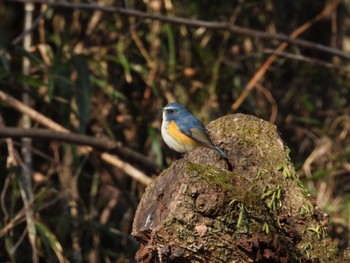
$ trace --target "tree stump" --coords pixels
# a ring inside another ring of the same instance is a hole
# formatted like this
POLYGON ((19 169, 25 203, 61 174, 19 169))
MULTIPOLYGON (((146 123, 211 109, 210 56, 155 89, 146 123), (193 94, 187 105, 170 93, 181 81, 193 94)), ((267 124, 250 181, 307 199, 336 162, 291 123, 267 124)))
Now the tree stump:
POLYGON ((336 244, 327 236, 328 218, 312 200, 298 179, 288 155, 288 151, 278 134, 275 126, 270 123, 252 116, 237 114, 223 117, 211 122, 207 127, 214 143, 224 149, 228 156, 230 165, 213 150, 201 147, 186 155, 160 174, 147 188, 138 207, 134 221, 132 233, 142 244, 136 256, 138 262, 284 262, 343 262, 337 256, 336 244))

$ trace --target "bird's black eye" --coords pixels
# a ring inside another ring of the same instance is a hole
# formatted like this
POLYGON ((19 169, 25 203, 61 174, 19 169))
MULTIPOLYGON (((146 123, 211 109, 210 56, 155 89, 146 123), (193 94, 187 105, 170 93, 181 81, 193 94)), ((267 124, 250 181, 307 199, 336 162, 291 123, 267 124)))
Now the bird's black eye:
POLYGON ((167 112, 167 113, 172 114, 176 111, 172 109, 168 109, 167 112))

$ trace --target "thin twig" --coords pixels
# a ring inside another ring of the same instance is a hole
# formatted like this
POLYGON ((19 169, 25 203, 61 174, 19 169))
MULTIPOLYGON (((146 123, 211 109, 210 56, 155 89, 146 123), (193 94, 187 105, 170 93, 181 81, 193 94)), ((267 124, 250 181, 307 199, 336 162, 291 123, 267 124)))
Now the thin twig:
POLYGON ((278 106, 275 99, 274 98, 270 91, 264 87, 259 83, 257 83, 257 90, 261 91, 265 96, 268 101, 270 102, 271 106, 271 112, 269 122, 274 123, 276 122, 278 113, 278 106))
POLYGON ((278 56, 284 57, 289 59, 301 61, 306 62, 312 64, 318 65, 329 68, 333 69, 338 70, 345 73, 346 74, 350 74, 350 70, 346 69, 346 68, 335 65, 331 63, 327 62, 317 59, 309 57, 304 56, 300 54, 295 54, 286 52, 282 52, 270 49, 265 49, 262 51, 266 54, 274 54, 278 56))
MULTIPOLYGON (((0 238, 2 238, 8 231, 12 229, 17 225, 24 222, 25 220, 25 211, 23 207, 19 212, 17 212, 15 216, 7 223, 0 229, 0 238)), ((63 194, 59 194, 52 200, 46 203, 43 203, 40 207, 36 208, 36 212, 39 212, 53 205, 60 200, 66 196, 63 194)), ((36 201, 37 201, 38 195, 31 201, 31 205, 36 201)))
POLYGON ((141 154, 137 152, 124 146, 119 142, 117 142, 103 138, 103 139, 85 135, 81 134, 63 132, 59 131, 53 131, 48 129, 34 128, 27 129, 10 127, 0 127, 0 138, 21 138, 26 137, 36 139, 52 140, 82 145, 90 146, 95 149, 101 151, 105 151, 116 154, 120 156, 124 159, 132 161, 137 163, 145 169, 151 173, 156 174, 160 172, 161 168, 149 159, 141 154))
MULTIPOLYGON (((118 155, 124 159, 139 163, 144 168, 151 173, 159 173, 162 169, 152 161, 143 155, 129 148, 124 146, 119 142, 112 142, 107 140, 103 143, 102 139, 98 139, 94 138, 94 139, 90 141, 91 145, 88 142, 84 145, 89 145, 96 148, 100 150, 106 151, 110 151, 118 155), (111 144, 110 148, 105 144, 111 144)), ((29 107, 25 105, 16 99, 0 90, 0 100, 21 112, 26 112, 27 115, 34 120, 53 131, 64 132, 68 135, 70 132, 69 130, 54 122, 50 119, 29 107)), ((79 139, 74 143, 80 144, 79 139)), ((30 131, 28 131, 28 136, 30 136, 30 131)), ((45 136, 44 134, 41 136, 45 136)), ((76 140, 76 138, 72 140, 76 140)))
POLYGON ((13 108, 20 112, 24 113, 24 112, 32 119, 36 120, 37 122, 50 129, 58 131, 62 131, 69 132, 69 130, 54 122, 50 119, 31 108, 23 104, 23 103, 2 91, 0 91, 0 100, 9 105, 13 108))
MULTIPOLYGON (((251 91, 256 85, 256 84, 265 74, 277 57, 278 55, 272 54, 263 64, 250 80, 239 97, 236 102, 232 104, 231 109, 235 110, 240 107, 240 106, 245 100, 248 96, 251 91)), ((327 16, 341 3, 341 0, 334 0, 334 2, 328 5, 326 5, 324 9, 316 16, 312 19, 294 30, 290 35, 290 39, 295 39, 301 34, 311 27, 313 25, 327 16)), ((277 47, 276 51, 281 52, 287 47, 289 43, 293 43, 288 41, 284 41, 277 47)), ((314 49, 317 50, 316 46, 320 45, 316 44, 314 49)))
MULTIPOLYGON (((64 132, 68 134, 70 131, 62 126, 56 123, 50 119, 40 113, 29 107, 25 105, 16 99, 7 94, 0 90, 0 100, 6 103, 17 110, 28 115, 28 116, 42 125, 56 131, 64 132)), ((151 182, 151 178, 146 175, 142 172, 126 162, 121 160, 116 156, 105 152, 100 155, 102 160, 112 165, 113 165, 122 170, 127 174, 142 184, 147 186, 151 182)), ((92 151, 92 148, 89 146, 80 146, 79 149, 82 153, 86 154, 92 151)))
POLYGON ((129 16, 133 16, 145 19, 150 19, 178 25, 185 25, 191 27, 201 27, 214 30, 225 31, 230 31, 239 34, 266 39, 272 39, 282 41, 299 46, 331 54, 350 61, 350 55, 338 49, 333 48, 316 43, 300 39, 296 39, 296 37, 291 37, 281 34, 273 34, 262 31, 241 27, 225 22, 217 22, 207 21, 177 17, 170 17, 157 14, 130 9, 108 6, 100 6, 96 4, 88 3, 76 3, 61 1, 49 2, 45 0, 12 0, 9 2, 31 3, 46 4, 53 7, 62 7, 74 9, 97 10, 129 16))
MULTIPOLYGON (((33 128, 29 129, 18 128, 8 127, 1 127, 0 132, 0 138, 21 138, 26 137, 34 139, 41 139, 52 140, 89 146, 101 151, 116 152, 125 152, 123 156, 128 155, 129 159, 132 155, 134 161, 140 161, 140 154, 135 155, 135 152, 120 145, 120 143, 106 139, 102 139, 94 137, 81 134, 69 133, 57 131, 53 131, 48 129, 33 128)), ((152 163, 148 164, 148 168, 154 172, 154 173, 159 172, 160 169, 161 168, 152 163)), ((142 162, 152 162, 147 159, 142 162)))
POLYGON ((13 45, 17 45, 25 36, 29 34, 37 27, 40 22, 44 17, 46 13, 47 12, 41 12, 33 22, 31 26, 25 30, 19 35, 11 42, 13 45))
POLYGON ((81 134, 70 133, 59 131, 53 131, 48 129, 32 128, 28 129, 8 127, 1 127, 0 132, 0 138, 21 138, 25 137, 39 139, 43 139, 59 141, 81 145, 87 145, 99 150, 109 151, 119 146, 116 142, 108 140, 96 138, 94 137, 81 134))
POLYGON ((117 167, 122 170, 127 174, 131 175, 133 179, 134 179, 143 184, 144 185, 148 185, 151 181, 151 179, 143 174, 143 173, 128 163, 124 162, 115 156, 106 153, 102 153, 101 156, 102 159, 106 162, 117 167))

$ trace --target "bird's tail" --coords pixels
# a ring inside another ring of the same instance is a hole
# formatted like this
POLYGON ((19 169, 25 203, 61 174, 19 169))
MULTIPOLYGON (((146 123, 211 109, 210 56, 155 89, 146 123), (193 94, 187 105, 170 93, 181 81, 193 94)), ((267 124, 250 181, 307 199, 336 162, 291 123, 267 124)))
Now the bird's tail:
POLYGON ((224 158, 228 159, 228 157, 224 151, 222 149, 217 146, 215 146, 215 148, 224 158))

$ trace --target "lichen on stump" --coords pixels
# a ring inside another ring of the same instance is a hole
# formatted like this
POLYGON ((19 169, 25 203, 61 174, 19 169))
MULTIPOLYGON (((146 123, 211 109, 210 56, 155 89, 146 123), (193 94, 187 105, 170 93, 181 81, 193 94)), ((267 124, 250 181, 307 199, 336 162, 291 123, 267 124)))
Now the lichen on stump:
POLYGON ((252 116, 239 114, 222 117, 210 123, 207 128, 214 143, 224 149, 229 157, 230 166, 213 150, 200 147, 174 163, 152 182, 145 192, 138 207, 134 221, 132 234, 141 242, 141 247, 136 256, 137 262, 342 262, 337 256, 336 244, 327 236, 327 217, 310 198, 298 179, 287 152, 278 134, 274 125, 252 116))

